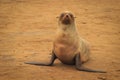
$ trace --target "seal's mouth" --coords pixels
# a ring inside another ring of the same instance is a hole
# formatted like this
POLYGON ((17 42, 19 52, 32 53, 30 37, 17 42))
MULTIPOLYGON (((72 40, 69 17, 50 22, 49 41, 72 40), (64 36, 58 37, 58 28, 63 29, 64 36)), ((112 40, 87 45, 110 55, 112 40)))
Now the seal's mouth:
POLYGON ((72 14, 70 13, 65 12, 67 13, 62 13, 59 18, 59 19, 62 24, 68 25, 72 23, 73 21, 74 23, 74 18, 72 14))
POLYGON ((71 24, 71 19, 69 15, 65 15, 62 19, 61 21, 62 23, 68 25, 66 24, 71 24))

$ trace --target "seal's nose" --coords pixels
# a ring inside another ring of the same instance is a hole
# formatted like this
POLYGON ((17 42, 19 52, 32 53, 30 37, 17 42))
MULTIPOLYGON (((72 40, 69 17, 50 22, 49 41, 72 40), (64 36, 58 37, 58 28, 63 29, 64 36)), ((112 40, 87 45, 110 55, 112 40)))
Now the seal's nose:
POLYGON ((68 18, 69 16, 69 14, 65 14, 65 17, 68 18))
POLYGON ((68 13, 67 15, 66 13, 66 17, 69 17, 68 13))

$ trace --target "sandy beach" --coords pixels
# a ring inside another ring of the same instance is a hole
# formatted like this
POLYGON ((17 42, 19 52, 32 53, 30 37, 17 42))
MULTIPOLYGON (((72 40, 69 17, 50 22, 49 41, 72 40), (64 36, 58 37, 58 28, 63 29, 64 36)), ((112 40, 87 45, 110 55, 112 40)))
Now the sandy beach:
POLYGON ((0 0, 0 80, 119 80, 120 78, 120 0, 0 0), (106 73, 94 73, 79 71, 76 70, 74 64, 73 66, 69 65, 62 64, 59 60, 56 60, 53 66, 36 66, 32 65, 24 64, 25 61, 37 61, 37 62, 41 61, 46 62, 49 60, 52 49, 53 44, 52 43, 54 39, 56 30, 58 26, 58 20, 56 17, 62 12, 67 10, 68 11, 74 12, 73 13, 76 17, 76 25, 78 29, 80 36, 87 40, 90 43, 91 47, 91 60, 83 65, 93 69, 98 69, 105 70, 108 72, 106 73))

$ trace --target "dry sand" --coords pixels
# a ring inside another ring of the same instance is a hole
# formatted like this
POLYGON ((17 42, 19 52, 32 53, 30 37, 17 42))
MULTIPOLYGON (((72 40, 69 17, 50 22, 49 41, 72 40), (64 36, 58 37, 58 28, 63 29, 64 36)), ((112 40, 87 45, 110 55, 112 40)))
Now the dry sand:
POLYGON ((120 0, 0 0, 0 80, 120 80, 120 0), (52 47, 52 42, 54 38, 56 29, 57 29, 57 18, 56 18, 61 12, 66 11, 66 10, 71 11, 76 15, 76 24, 78 28, 78 30, 81 36, 89 42, 92 48, 91 49, 92 52, 90 61, 84 65, 94 69, 102 69, 107 71, 108 72, 104 74, 100 73, 91 73, 87 72, 77 71, 74 66, 66 65, 62 64, 59 60, 56 60, 54 66, 50 67, 42 66, 36 66, 32 65, 24 64, 25 61, 32 61, 30 60, 39 61, 43 61, 47 62, 49 59, 49 54, 51 53, 52 47))

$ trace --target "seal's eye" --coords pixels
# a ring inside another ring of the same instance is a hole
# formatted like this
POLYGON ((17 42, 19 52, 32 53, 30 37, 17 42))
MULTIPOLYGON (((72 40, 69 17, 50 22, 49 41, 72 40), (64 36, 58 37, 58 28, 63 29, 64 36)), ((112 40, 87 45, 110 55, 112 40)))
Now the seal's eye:
POLYGON ((64 13, 63 12, 60 16, 61 18, 64 17, 64 13))
POLYGON ((74 16, 70 13, 69 15, 72 17, 74 16))

